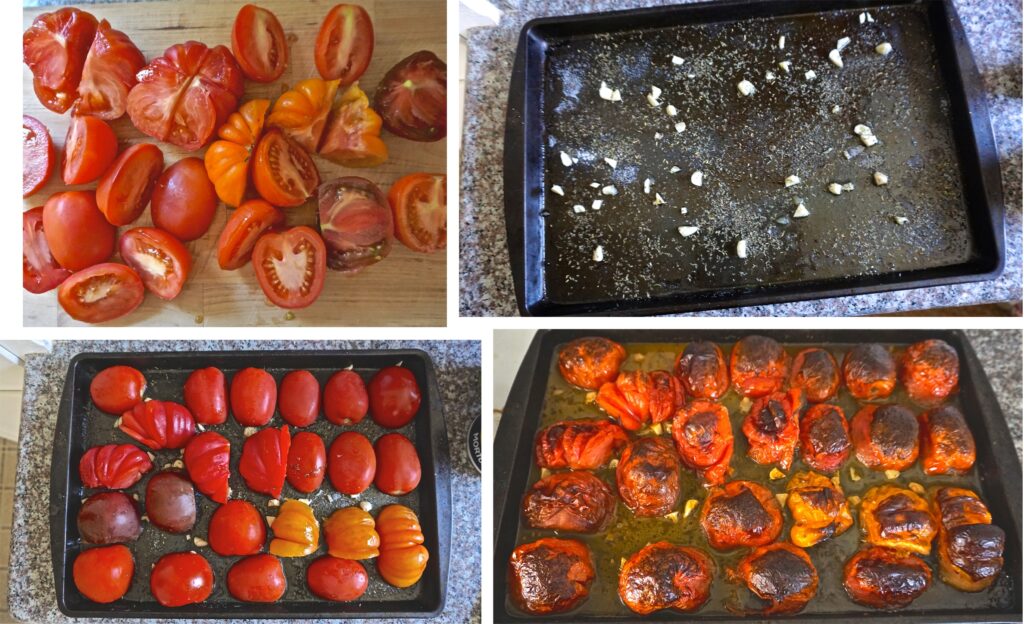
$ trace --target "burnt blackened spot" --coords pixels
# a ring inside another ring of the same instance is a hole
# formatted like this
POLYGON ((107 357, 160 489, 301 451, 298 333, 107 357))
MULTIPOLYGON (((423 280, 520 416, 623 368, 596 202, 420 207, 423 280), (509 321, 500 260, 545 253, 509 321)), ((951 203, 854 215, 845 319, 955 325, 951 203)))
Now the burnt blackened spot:
POLYGON ((780 432, 784 430, 789 420, 789 416, 781 402, 771 398, 754 416, 754 423, 756 428, 763 433, 770 436, 777 436, 780 432))
POLYGON ((990 524, 972 524, 957 527, 949 531, 949 556, 951 561, 974 580, 978 580, 992 576, 1002 568, 1002 558, 1005 542, 1005 532, 997 526, 990 524))
POLYGON ((789 596, 799 593, 813 584, 815 579, 815 572, 802 558, 785 549, 775 549, 768 552, 754 560, 748 582, 750 588, 761 598, 778 602, 789 596))
POLYGON ((931 518, 927 511, 914 508, 914 501, 908 496, 904 494, 896 494, 887 498, 879 504, 875 511, 875 517, 879 524, 881 537, 889 539, 911 536, 923 531, 927 531, 931 524, 931 518))
POLYGON ((679 587, 686 587, 686 579, 706 574, 698 562, 685 552, 675 548, 657 548, 650 551, 633 566, 628 576, 628 584, 636 595, 641 596, 641 602, 649 604, 671 604, 683 597, 679 587))
POLYGON ((945 527, 950 528, 966 524, 974 524, 980 518, 989 518, 987 509, 981 500, 967 494, 958 494, 956 489, 942 488, 935 494, 941 516, 940 520, 945 527))
POLYGON ((686 423, 683 430, 683 437, 689 445, 703 449, 712 445, 717 431, 718 415, 712 412, 701 412, 692 416, 686 423))
POLYGON ((919 428, 917 420, 909 409, 898 405, 882 405, 875 410, 871 427, 871 440, 888 458, 905 459, 910 457, 917 445, 919 428))
POLYGON ((715 344, 708 342, 695 342, 687 345, 683 352, 680 362, 681 375, 687 379, 692 386, 699 386, 714 381, 720 373, 724 363, 715 344))
POLYGON ((827 384, 837 372, 833 358, 826 351, 819 349, 814 349, 804 353, 803 363, 800 369, 801 376, 808 381, 827 384))
POLYGON ((809 439, 814 452, 818 454, 837 454, 849 449, 851 445, 847 431, 843 424, 843 417, 836 409, 832 408, 827 413, 812 422, 809 429, 809 439))
POLYGON ((975 452, 975 447, 972 435, 961 412, 955 406, 944 406, 933 410, 928 415, 928 423, 932 438, 937 444, 942 446, 944 452, 953 452, 965 454, 971 454, 975 452))
POLYGON ((542 545, 524 554, 516 570, 524 599, 533 603, 552 605, 572 602, 578 598, 580 589, 574 577, 578 574, 573 570, 582 563, 580 559, 567 553, 551 549, 542 545))
POLYGON ((712 523, 733 526, 751 535, 758 535, 767 529, 771 522, 771 518, 759 500, 748 488, 744 487, 739 493, 731 497, 724 497, 716 501, 709 517, 712 523))
POLYGON ((855 378, 861 380, 869 380, 893 378, 896 373, 896 363, 889 351, 881 345, 876 343, 855 345, 847 355, 848 368, 855 378))
POLYGON ((784 359, 784 350, 778 342, 768 337, 756 335, 750 335, 741 339, 735 346, 739 353, 737 360, 737 369, 743 372, 760 372, 770 367, 774 363, 784 359))
POLYGON ((860 562, 859 573, 865 585, 876 589, 878 595, 891 606, 902 606, 910 602, 926 590, 931 580, 926 564, 922 561, 908 557, 898 561, 890 561, 872 558, 866 558, 860 562))
POLYGON ((828 487, 811 489, 809 488, 799 490, 800 498, 810 506, 814 508, 833 516, 842 501, 841 495, 833 489, 828 487))

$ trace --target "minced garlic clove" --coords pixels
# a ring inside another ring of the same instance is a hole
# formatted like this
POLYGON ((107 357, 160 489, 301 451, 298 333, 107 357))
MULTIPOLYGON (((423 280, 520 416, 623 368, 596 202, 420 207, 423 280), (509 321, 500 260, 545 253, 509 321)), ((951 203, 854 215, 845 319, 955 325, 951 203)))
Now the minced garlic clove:
POLYGON ((771 480, 777 480, 785 478, 787 475, 776 467, 773 467, 768 475, 771 480))
POLYGON ((898 225, 904 225, 908 223, 909 219, 903 216, 896 216, 895 215, 894 220, 898 225))
POLYGON ((842 185, 843 192, 844 191, 851 191, 855 189, 855 185, 851 182, 847 182, 842 185))
POLYGON ((563 196, 565 195, 564 190, 560 185, 554 185, 550 188, 552 192, 558 195, 563 196))
POLYGON ((786 73, 790 73, 790 68, 792 64, 791 61, 786 60, 788 61, 783 61, 778 63, 779 68, 783 70, 786 73))
POLYGON ((910 482, 908 485, 909 489, 919 494, 924 494, 925 490, 923 486, 916 482, 910 482))
POLYGON ((198 547, 204 547, 208 546, 208 542, 205 540, 197 536, 194 536, 192 542, 198 547))
POLYGON ((884 473, 886 478, 890 480, 894 480, 900 476, 900 471, 896 470, 885 470, 884 473))
POLYGON ((839 68, 842 68, 844 65, 840 53, 839 49, 832 49, 828 54, 828 58, 833 64, 839 68))
POLYGON ((618 194, 617 188, 613 185, 609 185, 602 188, 601 191, 603 195, 613 196, 618 194))
POLYGON ((847 500, 848 504, 852 506, 856 506, 860 504, 861 500, 860 496, 855 495, 851 495, 847 500))
POLYGON ((607 157, 603 160, 614 170, 617 166, 617 160, 612 158, 607 158, 607 157))
POLYGON ((780 36, 778 40, 778 49, 780 49, 781 50, 785 48, 786 37, 784 36, 780 36))
POLYGON ((653 182, 653 180, 647 177, 644 181, 643 185, 644 191, 645 194, 649 194, 651 190, 651 186, 653 182))
POLYGON ((685 518, 689 516, 694 510, 698 504, 698 499, 688 499, 684 506, 683 517, 685 518))
POLYGON ((673 174, 677 173, 681 171, 681 168, 677 166, 672 166, 670 169, 670 173, 674 173, 673 174))
POLYGON ((747 96, 751 95, 756 92, 756 90, 753 84, 747 80, 743 79, 737 84, 737 88, 740 94, 747 96))
POLYGON ((841 194, 843 190, 842 186, 834 182, 829 184, 827 188, 829 192, 837 196, 841 194))
POLYGON ((613 96, 613 89, 609 88, 606 82, 602 81, 599 90, 599 96, 603 99, 611 101, 613 96))
POLYGON ((850 479, 855 482, 860 481, 861 477, 853 466, 850 466, 849 471, 850 479))
POLYGON ((851 37, 841 37, 837 42, 836 49, 840 51, 844 50, 851 42, 851 37))
POLYGON ((748 258, 748 245, 746 239, 742 239, 737 243, 736 250, 737 256, 742 259, 748 258))
POLYGON ((584 206, 579 204, 573 206, 573 210, 575 214, 582 214, 586 212, 586 210, 584 206))
POLYGON ((799 203, 796 208, 793 214, 793 218, 805 218, 810 214, 806 207, 803 203, 799 203))
POLYGON ((808 70, 805 74, 804 76, 807 81, 811 81, 815 79, 817 75, 815 71, 811 70, 808 70))
POLYGON ((573 160, 571 156, 562 150, 560 153, 560 158, 563 165, 567 167, 572 166, 573 160))
POLYGON ((668 115, 671 116, 675 116, 678 114, 678 110, 673 105, 669 104, 670 105, 667 105, 665 110, 668 115))
POLYGON ((694 171, 691 176, 691 182, 694 186, 701 187, 703 184, 704 175, 702 171, 694 171))
POLYGON ((699 231, 699 226, 681 226, 677 229, 682 237, 688 237, 693 235, 699 231))
POLYGON ((676 123, 674 127, 676 132, 678 133, 682 133, 686 128, 686 123, 681 121, 677 123, 676 123))
POLYGON ((609 462, 609 468, 614 468, 618 466, 619 461, 616 457, 609 462))
POLYGON ((660 193, 655 192, 655 198, 652 204, 656 206, 664 204, 665 202, 660 193))
POLYGON ((775 496, 780 506, 785 506, 788 498, 788 493, 777 493, 775 496))
POLYGON ((887 42, 883 42, 875 47, 875 52, 882 56, 886 56, 892 52, 892 46, 887 42))
POLYGON ((887 185, 889 180, 888 176, 884 173, 876 171, 873 175, 873 179, 876 186, 882 186, 887 185))
POLYGON ((785 178, 784 183, 784 187, 790 187, 801 183, 801 178, 795 175, 790 175, 785 178))
POLYGON ((599 245, 594 248, 592 259, 596 262, 602 262, 604 259, 604 251, 603 246, 599 245))
POLYGON ((675 511, 663 516, 667 519, 674 523, 678 523, 679 517, 679 511, 675 511))
POLYGON ((672 64, 678 66, 682 65, 684 63, 684 59, 678 56, 674 55, 671 58, 671 60, 672 64))
POLYGON ((603 204, 603 200, 597 199, 593 201, 591 209, 595 211, 600 210, 603 204))

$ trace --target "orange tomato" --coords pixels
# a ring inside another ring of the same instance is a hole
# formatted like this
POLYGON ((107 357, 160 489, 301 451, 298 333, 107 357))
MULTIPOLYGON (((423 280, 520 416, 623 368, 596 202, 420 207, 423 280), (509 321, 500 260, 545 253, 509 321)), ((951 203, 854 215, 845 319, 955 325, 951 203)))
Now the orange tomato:
POLYGON ((378 570, 385 581, 394 586, 402 588, 411 586, 421 578, 429 558, 429 553, 423 545, 424 537, 416 515, 410 508, 400 505, 388 505, 378 515, 377 522, 380 538, 380 555, 377 560, 378 570))
POLYGON ((370 106, 366 95, 355 82, 340 96, 339 105, 332 114, 329 125, 320 145, 319 154, 325 158, 347 167, 373 167, 381 164, 387 160, 388 154, 387 147, 380 137, 382 125, 382 119, 370 106))
POLYGON ((324 523, 324 528, 328 545, 328 553, 332 556, 344 559, 359 560, 377 557, 379 553, 380 538, 375 528, 374 520, 370 514, 358 507, 346 507, 335 511, 324 523))
POLYGON ((257 99, 245 103, 237 111, 229 116, 227 121, 218 131, 219 140, 214 142, 207 150, 204 162, 208 176, 214 184, 217 195, 226 204, 237 207, 243 202, 248 181, 249 169, 252 153, 263 129, 266 113, 270 105, 270 100, 257 99))
POLYGON ((314 78, 301 81, 290 90, 284 93, 275 103, 267 120, 269 126, 280 128, 286 135, 311 153, 316 152, 339 84, 338 80, 326 81, 314 78))
POLYGON ((287 500, 280 506, 280 513, 270 526, 274 536, 270 543, 269 549, 271 553, 280 557, 302 557, 310 554, 318 548, 320 531, 318 523, 309 505, 297 500, 287 500))

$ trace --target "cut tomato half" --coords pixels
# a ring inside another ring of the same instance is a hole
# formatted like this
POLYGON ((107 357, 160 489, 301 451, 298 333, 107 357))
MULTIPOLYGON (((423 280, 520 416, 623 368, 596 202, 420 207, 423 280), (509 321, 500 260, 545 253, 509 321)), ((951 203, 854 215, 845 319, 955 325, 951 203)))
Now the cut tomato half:
POLYGON ((166 300, 174 299, 181 291, 188 277, 192 262, 190 253, 184 245, 170 234, 155 228, 144 227, 131 229, 123 234, 120 240, 119 247, 122 259, 135 270, 149 291, 166 300))
POLYGON ((73 318, 80 321, 91 323, 105 322, 128 314, 137 308, 143 301, 145 288, 141 280, 134 270, 124 265, 113 263, 102 263, 76 273, 62 283, 58 291, 58 300, 63 309, 73 318))
POLYGON ((315 51, 315 61, 318 71, 325 80, 340 80, 342 86, 347 86, 360 78, 368 66, 372 57, 374 46, 374 34, 372 22, 369 15, 362 6, 351 4, 340 4, 332 8, 322 23, 316 40, 315 51))
POLYGON ((379 85, 374 98, 374 108, 381 114, 385 128, 396 135, 415 141, 436 141, 446 137, 447 121, 446 91, 447 79, 447 65, 433 53, 425 50, 415 53, 404 59, 389 70, 379 85))
POLYGON ((119 226, 126 225, 136 220, 142 213, 149 202, 156 182, 163 170, 164 162, 163 152, 155 144, 143 143, 129 147, 120 155, 101 178, 96 191, 96 201, 100 210, 111 224, 119 226))
POLYGON ((248 3, 242 7, 236 17, 232 33, 232 50, 237 61, 246 77, 257 82, 268 83, 278 79, 284 72, 288 62, 289 52, 283 29, 277 17, 270 11, 248 3))
POLYGON ((429 252, 446 248, 446 176, 439 174, 416 173, 403 177, 394 184, 389 191, 388 198, 394 217, 396 237, 411 250, 422 252, 429 252))
POLYGON ((49 291, 58 286, 72 273, 59 265, 50 250, 43 229, 43 207, 35 207, 23 213, 23 286, 27 291, 38 294, 49 291))
POLYGON ((263 137, 257 146, 252 173, 255 188, 264 199, 275 206, 290 207, 301 205, 314 193, 321 180, 315 164, 307 152, 299 145, 287 137, 279 129, 271 129, 263 137))
POLYGON ((245 202, 230 216, 217 242, 217 256, 219 266, 225 270, 233 270, 244 266, 250 259, 257 241, 267 230, 285 223, 284 213, 265 201, 256 199, 245 202))
POLYGON ((77 116, 71 118, 65 144, 65 155, 63 167, 63 179, 66 185, 86 184, 95 180, 105 173, 117 155, 117 138, 112 128, 104 121, 95 117, 77 116))
POLYGON ((119 119, 126 112, 128 92, 137 82, 136 74, 146 65, 144 56, 126 34, 111 27, 107 20, 101 20, 84 63, 78 88, 78 98, 74 106, 73 115, 91 115, 107 120, 119 119))
POLYGON ((52 173, 56 159, 56 151, 47 128, 38 120, 30 116, 23 115, 23 199, 37 192, 49 179, 52 173))
POLYGON ((33 75, 33 86, 38 99, 46 108, 61 114, 67 111, 74 103, 81 78, 84 63, 97 29, 97 22, 94 16, 77 8, 64 8, 56 11, 39 15, 23 35, 23 58, 33 75))
POLYGON ((272 303, 284 308, 303 308, 313 303, 322 291, 326 270, 326 246, 317 232, 306 226, 299 226, 281 233, 264 234, 257 243, 253 255, 253 264, 259 284, 272 303))

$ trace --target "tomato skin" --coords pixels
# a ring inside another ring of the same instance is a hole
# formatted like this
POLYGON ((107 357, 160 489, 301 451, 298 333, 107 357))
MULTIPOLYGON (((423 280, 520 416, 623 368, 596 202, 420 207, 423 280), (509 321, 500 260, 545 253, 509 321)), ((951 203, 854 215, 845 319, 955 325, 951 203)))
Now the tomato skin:
POLYGON ((284 212, 261 199, 253 199, 245 202, 234 211, 229 218, 217 241, 217 256, 219 266, 225 270, 234 270, 240 268, 249 262, 258 239, 266 232, 284 224, 285 218, 284 212))
POLYGON ((79 475, 84 486, 88 488, 104 488, 113 490, 126 489, 138 482, 153 466, 152 462, 145 452, 131 444, 109 444, 101 446, 94 446, 86 451, 79 463, 79 475))
POLYGON ((56 151, 48 130, 39 120, 27 115, 23 115, 23 198, 27 198, 38 191, 49 179, 52 174, 56 157, 56 151))
POLYGON ((368 410, 369 402, 366 385, 361 376, 351 370, 342 370, 332 375, 325 386, 324 393, 324 412, 327 419, 335 425, 346 425, 358 423, 364 418, 368 410))
POLYGON ((442 174, 415 173, 405 176, 393 184, 388 193, 388 202, 392 209, 395 225, 395 235, 405 246, 414 251, 427 253, 446 248, 446 176, 442 174))
POLYGON ((143 301, 145 289, 141 280, 130 267, 113 263, 103 263, 85 269, 74 274, 62 283, 58 291, 58 301, 65 312, 75 320, 91 323, 99 323, 115 319, 128 314, 135 310, 143 301), (105 295, 95 301, 88 301, 89 292, 106 291, 105 295))
POLYGON ((43 228, 43 207, 39 206, 23 212, 23 288, 32 293, 38 294, 52 290, 65 281, 73 273, 59 265, 53 256, 48 245, 43 228))
POLYGON ((300 432, 293 437, 288 455, 287 472, 287 481, 295 489, 303 493, 310 493, 318 489, 322 484, 326 471, 326 450, 323 441, 317 434, 310 432, 300 432))
POLYGON ((237 207, 242 204, 248 184, 251 157, 262 131, 267 110, 271 101, 264 99, 255 99, 242 104, 237 111, 230 114, 226 122, 217 131, 219 139, 210 145, 204 157, 204 163, 209 177, 214 184, 217 195, 226 204, 237 207))
POLYGON ((326 81, 314 77, 298 83, 279 97, 267 119, 267 126, 279 128, 285 135, 310 153, 315 153, 320 142, 338 87, 338 80, 326 81))
POLYGON ((74 102, 86 57, 96 34, 97 21, 91 14, 76 8, 65 8, 37 16, 30 27, 23 33, 23 59, 33 74, 33 88, 40 102, 47 108, 59 114, 65 113, 74 102))
POLYGON ((396 429, 405 426, 416 415, 421 403, 421 392, 415 377, 409 369, 397 365, 380 369, 369 384, 371 413, 374 421, 383 427, 396 429))
POLYGON ((137 82, 136 75, 146 63, 143 55, 126 34, 111 27, 108 21, 104 19, 99 24, 82 69, 81 80, 78 87, 78 97, 72 110, 72 115, 90 115, 107 120, 119 119, 126 111, 128 93, 137 82))
POLYGON ((366 490, 373 481, 376 470, 376 459, 373 447, 368 439, 363 434, 353 431, 346 431, 335 438, 330 447, 328 458, 328 472, 332 485, 338 491, 349 496, 358 494, 366 490))
POLYGON ((155 144, 142 143, 129 147, 121 154, 101 177, 96 190, 96 200, 98 208, 112 225, 123 226, 135 221, 142 213, 150 200, 155 183, 163 170, 164 162, 163 152, 155 144))
POLYGON ((225 503, 229 495, 230 459, 230 442, 223 436, 213 431, 205 431, 195 436, 186 444, 183 455, 183 460, 190 479, 202 493, 219 503, 225 503))
POLYGON ((203 161, 195 157, 190 157, 178 161, 166 169, 157 180, 152 193, 151 212, 154 224, 159 228, 169 232, 182 241, 188 242, 201 237, 209 228, 214 218, 218 202, 214 187, 206 173, 203 161))
POLYGON ((392 213, 386 197, 376 185, 364 178, 352 176, 340 178, 324 183, 318 190, 318 225, 328 251, 328 265, 331 269, 349 273, 356 273, 381 260, 389 254, 393 245, 394 227, 392 213))
POLYGON ((280 429, 270 428, 263 429, 247 438, 244 444, 238 467, 239 471, 250 490, 269 495, 274 498, 280 498, 286 475, 287 463, 291 441, 288 426, 284 425, 280 429))
POLYGON ((321 179, 315 164, 307 152, 298 144, 284 135, 279 129, 274 128, 267 131, 258 143, 252 165, 252 180, 257 191, 263 199, 276 206, 283 207, 292 207, 301 205, 314 193, 321 179), (283 173, 279 170, 283 167, 289 171, 283 173))
POLYGON ((204 557, 194 552, 179 552, 165 555, 157 561, 150 574, 150 586, 152 595, 162 605, 168 607, 176 607, 204 602, 213 591, 214 578, 211 567, 204 557))
POLYGON ((276 382, 270 374, 263 369, 247 368, 236 373, 231 382, 231 410, 236 420, 243 426, 263 426, 267 424, 273 415, 277 399, 277 389, 276 382))
POLYGON ((182 290, 190 272, 192 261, 191 256, 187 248, 170 234, 155 228, 135 228, 124 233, 121 238, 119 246, 122 259, 135 270, 142 280, 147 290, 166 300, 174 299, 182 290), (151 272, 154 268, 160 273, 151 272))
POLYGON ((219 368, 209 367, 193 371, 186 380, 183 390, 185 404, 192 413, 196 422, 205 425, 213 425, 225 423, 227 416, 227 394, 225 376, 219 368))
POLYGON ((112 128, 104 121, 95 117, 83 116, 85 117, 72 117, 65 142, 65 151, 62 177, 65 185, 74 185, 92 182, 105 173, 117 155, 117 139, 112 128))
POLYGON ((239 600, 247 602, 275 602, 283 596, 287 588, 287 583, 282 564, 278 558, 273 555, 264 553, 245 557, 232 565, 227 574, 227 583, 228 589, 232 596, 239 600))
POLYGON ((115 365, 107 368, 99 372, 92 380, 90 384, 90 394, 93 401, 102 411, 112 414, 120 414, 131 409, 142 401, 147 385, 145 377, 140 371, 132 367, 121 365, 115 365))
POLYGON ((267 535, 265 521, 258 509, 250 502, 239 499, 232 499, 217 507, 210 519, 208 533, 208 540, 212 550, 222 556, 251 555, 262 551, 267 535))
POLYGON ((418 486, 421 476, 421 468, 418 454, 414 445, 404 435, 397 433, 390 433, 380 437, 375 443, 375 454, 377 467, 375 481, 376 488, 387 495, 398 496, 407 494, 418 486))
POLYGON ((275 15, 270 11, 250 4, 242 6, 236 17, 232 31, 232 51, 242 71, 248 78, 257 82, 268 83, 277 80, 284 72, 288 63, 289 49, 281 24, 275 15), (259 49, 260 42, 267 42, 267 49, 259 49))
POLYGON ((118 428, 124 433, 153 450, 172 449, 182 448, 195 435, 195 424, 191 414, 184 406, 170 401, 150 400, 136 404, 132 409, 123 413, 118 428))
POLYGON ((341 602, 346 602, 356 600, 364 594, 368 586, 369 579, 365 569, 362 564, 357 561, 336 558, 331 556, 325 556, 310 564, 306 572, 307 583, 313 594, 323 599, 341 602))
POLYGON ((327 252, 324 242, 318 233, 306 226, 298 226, 280 233, 266 233, 258 240, 253 252, 253 263, 257 279, 264 293, 271 302, 280 307, 293 309, 307 307, 316 301, 322 291, 327 267, 327 252))
POLYGON ((130 586, 134 572, 134 561, 130 550, 122 544, 108 546, 91 548, 80 553, 75 559, 73 566, 73 578, 76 588, 88 599, 98 603, 111 603, 124 596, 130 586))
POLYGON ((447 65, 430 51, 423 50, 415 53, 399 62, 386 73, 374 96, 374 108, 382 115, 384 127, 394 134, 410 140, 426 142, 438 141, 446 136, 447 124, 446 90, 447 82, 447 65))
POLYGON ((319 383, 313 374, 306 370, 290 371, 282 380, 278 397, 278 409, 285 421, 289 424, 296 427, 304 427, 313 423, 319 414, 320 402, 320 388, 319 383))
POLYGON ((55 194, 48 199, 43 209, 43 229, 48 245, 53 256, 61 266, 71 271, 79 271, 106 261, 114 252, 116 229, 108 223, 97 207, 94 194, 90 191, 70 191, 55 194))
POLYGON ((340 80, 343 87, 356 81, 364 73, 370 62, 374 46, 374 35, 372 22, 369 15, 362 6, 351 4, 339 4, 332 8, 322 22, 315 44, 315 61, 318 71, 325 80, 340 80))

